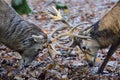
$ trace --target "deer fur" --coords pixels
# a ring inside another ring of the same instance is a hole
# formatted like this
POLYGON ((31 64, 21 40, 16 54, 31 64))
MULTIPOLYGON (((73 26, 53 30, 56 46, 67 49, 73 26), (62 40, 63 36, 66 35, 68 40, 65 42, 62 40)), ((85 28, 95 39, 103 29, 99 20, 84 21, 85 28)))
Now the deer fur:
MULTIPOLYGON (((85 51, 93 55, 94 55, 94 59, 89 59, 94 61, 92 62, 96 61, 94 60, 96 57, 97 51, 100 49, 109 48, 107 47, 111 46, 107 54, 106 58, 100 68, 99 67, 98 73, 102 73, 109 59, 116 50, 120 43, 120 1, 118 1, 114 7, 106 14, 105 15, 104 17, 97 22, 91 26, 87 31, 86 29, 86 32, 89 31, 87 34, 88 36, 89 34, 92 39, 83 39, 80 43, 80 47, 85 51)), ((93 56, 90 57, 93 58, 93 56)))
POLYGON ((1 5, 0 10, 0 42, 4 44, 11 49, 15 51, 17 51, 21 54, 22 58, 21 63, 23 65, 27 65, 29 64, 34 60, 38 53, 38 51, 43 49, 43 44, 46 43, 47 39, 47 35, 39 28, 35 25, 29 22, 24 20, 21 16, 17 14, 13 8, 3 0, 0 0, 0 7, 1 5), (36 36, 42 36, 38 39, 38 37, 36 40, 36 36), (38 41, 36 41, 37 39, 38 41))

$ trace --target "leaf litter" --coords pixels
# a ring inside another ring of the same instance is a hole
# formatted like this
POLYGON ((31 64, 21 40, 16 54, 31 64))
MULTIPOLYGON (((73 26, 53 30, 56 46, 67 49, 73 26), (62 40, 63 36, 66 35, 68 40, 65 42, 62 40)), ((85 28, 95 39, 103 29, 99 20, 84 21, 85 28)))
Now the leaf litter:
MULTIPOLYGON (((31 64, 31 65, 23 70, 19 73, 15 73, 15 70, 18 68, 19 64, 19 59, 21 59, 21 57, 19 54, 19 53, 12 51, 2 44, 0 44, 0 80, 14 80, 12 79, 19 80, 119 80, 120 78, 120 50, 118 49, 111 58, 106 67, 104 71, 107 73, 105 74, 95 74, 95 70, 96 72, 99 66, 100 66, 104 59, 108 50, 109 49, 100 50, 98 51, 98 55, 97 57, 95 66, 91 68, 87 65, 86 59, 84 55, 78 46, 77 46, 70 51, 67 49, 60 48, 60 47, 53 43, 54 46, 57 51, 57 53, 56 54, 54 50, 49 51, 48 48, 46 48, 42 51, 39 54, 36 58, 31 64)), ((90 24, 91 25, 98 21, 98 20, 102 18, 106 12, 110 10, 110 8, 119 0, 55 0, 67 5, 69 9, 69 13, 65 15, 67 16, 71 16, 68 18, 69 20, 70 25, 74 26, 80 23, 81 22, 89 22, 90 24)), ((35 24, 39 26, 48 36, 52 33, 51 32, 55 30, 56 28, 64 26, 65 25, 59 22, 55 22, 50 18, 48 14, 46 14, 47 9, 53 5, 55 4, 53 4, 46 6, 50 1, 48 0, 42 1, 44 0, 30 0, 28 1, 29 5, 33 11, 33 13, 28 15, 23 16, 23 18, 30 22, 35 24)), ((82 27, 83 31, 86 27, 86 25, 85 25, 82 27)), ((62 31, 58 33, 61 33, 66 31, 62 31)), ((63 37, 61 38, 65 38, 67 37, 63 37)), ((6 0, 9 1, 10 3, 10 0, 6 0)))

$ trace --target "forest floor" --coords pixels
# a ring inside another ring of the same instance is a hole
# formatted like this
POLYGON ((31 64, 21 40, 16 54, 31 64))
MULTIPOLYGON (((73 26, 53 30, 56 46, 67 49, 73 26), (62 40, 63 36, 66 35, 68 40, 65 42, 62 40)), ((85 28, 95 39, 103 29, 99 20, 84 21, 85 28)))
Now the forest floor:
MULTIPOLYGON (((18 68, 19 59, 21 59, 21 57, 18 53, 11 50, 5 46, 1 44, 0 47, 0 80, 48 80, 120 80, 120 49, 117 50, 111 58, 108 63, 104 71, 107 74, 97 74, 95 73, 100 66, 104 59, 108 50, 108 49, 99 50, 98 53, 98 57, 97 55, 95 66, 91 68, 85 64, 87 64, 87 63, 85 59, 85 56, 79 48, 77 45, 70 53, 67 53, 67 49, 64 49, 57 46, 58 47, 55 47, 59 54, 58 54, 53 50, 49 51, 48 48, 43 49, 43 51, 39 53, 39 54, 36 58, 31 64, 30 66, 23 70, 19 73, 18 74, 14 74, 14 70, 18 68)), ((67 5, 69 10, 69 13, 66 13, 67 18, 69 15, 69 22, 71 26, 74 26, 80 23, 85 22, 89 22, 90 24, 88 25, 92 25, 93 24, 102 18, 114 5, 119 0, 56 0, 67 5)), ((53 6, 55 4, 53 4, 46 6, 50 1, 51 0, 28 0, 29 5, 33 11, 34 12, 28 15, 23 15, 23 18, 28 21, 35 24, 41 28, 48 36, 57 28, 63 26, 64 26, 64 24, 60 22, 55 22, 52 18, 51 20, 50 16, 46 13, 43 12, 47 12, 49 8, 53 6)), ((86 25, 84 25, 80 28, 86 28, 86 25)), ((53 42, 53 46, 55 45, 53 42)), ((9 0, 8 0, 6 1, 11 1, 9 0)))

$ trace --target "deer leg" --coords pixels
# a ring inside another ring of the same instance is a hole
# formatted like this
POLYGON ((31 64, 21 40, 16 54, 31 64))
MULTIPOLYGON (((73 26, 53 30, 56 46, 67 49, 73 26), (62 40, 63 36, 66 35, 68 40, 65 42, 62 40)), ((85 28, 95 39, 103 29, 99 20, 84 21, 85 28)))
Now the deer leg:
POLYGON ((103 73, 103 71, 110 58, 117 49, 119 45, 120 42, 119 41, 117 42, 111 46, 109 50, 105 59, 104 60, 104 61, 98 70, 98 72, 96 73, 100 74, 98 73, 103 73))

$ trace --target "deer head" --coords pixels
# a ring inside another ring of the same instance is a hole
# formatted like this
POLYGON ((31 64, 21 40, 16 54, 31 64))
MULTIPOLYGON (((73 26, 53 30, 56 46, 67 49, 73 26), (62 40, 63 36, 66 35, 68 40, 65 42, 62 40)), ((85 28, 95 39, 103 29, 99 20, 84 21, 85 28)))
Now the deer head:
MULTIPOLYGON (((99 43, 98 42, 98 41, 93 38, 89 38, 88 40, 88 38, 84 39, 80 38, 79 43, 79 45, 82 51, 85 53, 86 57, 87 60, 89 65, 92 66, 94 65, 97 54, 97 52, 100 47, 99 43)), ((86 30, 81 33, 86 36, 90 36, 90 33, 92 29, 92 27, 91 27, 86 30)))

